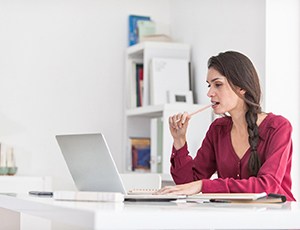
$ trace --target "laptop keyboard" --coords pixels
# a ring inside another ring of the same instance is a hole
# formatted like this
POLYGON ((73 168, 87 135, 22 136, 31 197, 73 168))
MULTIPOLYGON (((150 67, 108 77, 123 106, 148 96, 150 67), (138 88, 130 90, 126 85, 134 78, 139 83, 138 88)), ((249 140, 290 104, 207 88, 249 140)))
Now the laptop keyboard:
POLYGON ((128 191, 128 195, 147 195, 152 194, 158 191, 160 189, 131 189, 128 191))

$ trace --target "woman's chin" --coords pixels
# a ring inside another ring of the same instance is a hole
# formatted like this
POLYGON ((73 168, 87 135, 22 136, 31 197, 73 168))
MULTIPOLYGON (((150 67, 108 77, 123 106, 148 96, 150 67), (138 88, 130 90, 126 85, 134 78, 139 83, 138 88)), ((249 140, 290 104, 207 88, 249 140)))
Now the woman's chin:
POLYGON ((213 111, 215 115, 224 116, 224 115, 226 112, 225 111, 215 110, 213 111))
POLYGON ((215 114, 220 115, 224 113, 224 112, 219 110, 215 108, 214 107, 213 111, 215 114))

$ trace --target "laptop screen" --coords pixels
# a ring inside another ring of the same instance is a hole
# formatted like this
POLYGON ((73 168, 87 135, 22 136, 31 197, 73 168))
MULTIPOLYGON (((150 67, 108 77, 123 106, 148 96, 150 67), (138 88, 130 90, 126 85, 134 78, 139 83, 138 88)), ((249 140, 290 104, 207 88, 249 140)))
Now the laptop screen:
POLYGON ((66 163, 78 190, 83 191, 117 192, 127 194, 110 151, 105 139, 103 135, 99 133, 95 134, 79 134, 57 135, 56 138, 66 163))

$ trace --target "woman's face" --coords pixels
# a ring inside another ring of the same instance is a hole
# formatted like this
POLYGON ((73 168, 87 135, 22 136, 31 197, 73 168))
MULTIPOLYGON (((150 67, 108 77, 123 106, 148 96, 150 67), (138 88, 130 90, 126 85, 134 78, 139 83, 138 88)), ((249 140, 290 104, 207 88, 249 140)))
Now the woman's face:
MULTIPOLYGON (((219 114, 223 114, 227 112, 231 114, 235 111, 237 111, 244 110, 245 104, 243 100, 235 93, 231 87, 226 77, 221 75, 218 71, 213 68, 209 68, 208 70, 207 77, 207 81, 209 89, 207 95, 210 98, 213 105, 212 108, 214 109, 214 113, 219 114)), ((241 93, 241 95, 244 94, 244 90, 237 88, 237 91, 241 93)))

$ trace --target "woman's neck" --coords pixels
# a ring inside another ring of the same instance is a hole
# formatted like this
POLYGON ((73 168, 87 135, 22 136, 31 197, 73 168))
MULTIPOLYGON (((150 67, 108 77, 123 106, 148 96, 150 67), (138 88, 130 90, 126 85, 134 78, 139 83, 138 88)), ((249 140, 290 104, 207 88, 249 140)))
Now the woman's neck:
POLYGON ((245 115, 247 111, 247 107, 246 107, 245 103, 238 103, 238 105, 232 110, 229 113, 232 119, 233 125, 233 127, 231 128, 238 130, 247 130, 247 123, 245 115))
POLYGON ((238 131, 247 131, 247 125, 248 127, 247 122, 245 116, 245 112, 243 112, 241 111, 240 113, 230 114, 232 119, 233 124, 232 129, 234 129, 238 131))

